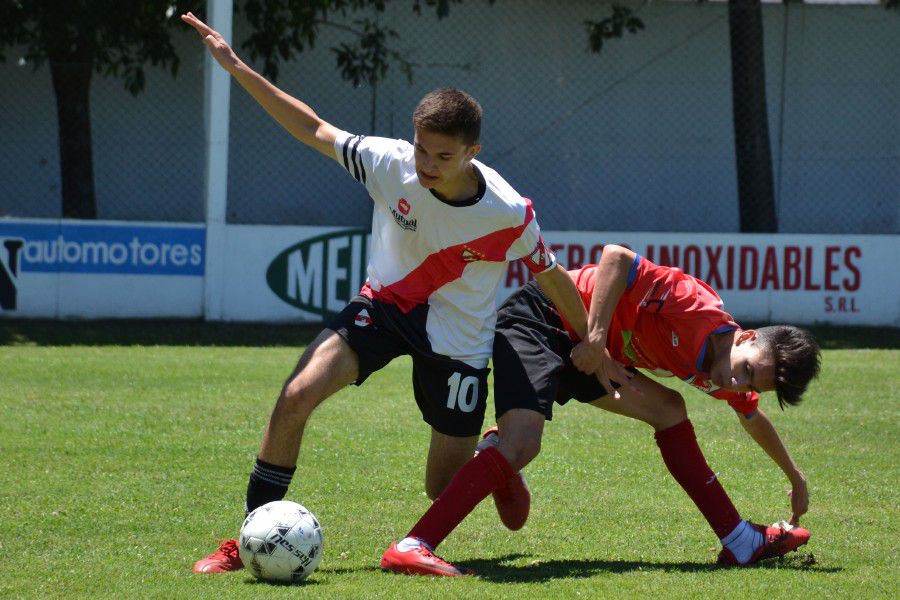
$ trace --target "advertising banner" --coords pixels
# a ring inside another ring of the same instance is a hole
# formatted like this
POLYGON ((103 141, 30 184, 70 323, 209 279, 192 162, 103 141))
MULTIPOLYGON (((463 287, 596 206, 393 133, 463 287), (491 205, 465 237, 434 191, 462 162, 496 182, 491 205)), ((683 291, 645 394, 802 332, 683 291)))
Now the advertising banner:
MULTIPOLYGON (((900 326, 900 236, 761 235, 627 232, 543 232, 561 264, 573 269, 598 260, 604 243, 623 244, 656 263, 676 266, 708 282, 722 297, 734 318, 745 321, 900 326)), ((205 227, 200 225, 34 220, 0 220, 0 317, 100 318, 107 317, 201 317, 204 313, 204 275, 206 271, 205 227)), ((222 319, 234 321, 322 321, 339 312, 365 281, 369 235, 368 231, 335 227, 226 225, 223 257, 224 275, 219 293, 222 301, 222 319)), ((509 264, 496 299, 498 303, 531 278, 520 262, 509 264)))
MULTIPOLYGON (((900 326, 900 236, 866 236, 715 234, 627 232, 547 232, 543 234, 562 264, 571 269, 598 260, 604 243, 622 244, 658 264, 675 266, 710 283, 721 295, 728 310, 739 320, 759 322, 817 323, 900 326)), ((367 237, 366 231, 335 228, 228 226, 225 314, 226 320, 321 320, 339 311, 365 280, 367 237)), ((498 303, 530 279, 527 270, 519 263, 511 263, 501 284, 498 303)))
POLYGON ((120 317, 202 317, 202 298, 205 257, 205 226, 199 225, 0 219, 0 317, 87 318, 120 317))

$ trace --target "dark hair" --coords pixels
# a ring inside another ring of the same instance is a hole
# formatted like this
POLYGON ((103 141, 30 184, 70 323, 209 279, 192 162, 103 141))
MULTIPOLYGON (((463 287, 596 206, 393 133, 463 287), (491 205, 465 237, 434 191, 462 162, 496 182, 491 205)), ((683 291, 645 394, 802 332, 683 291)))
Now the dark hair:
POLYGON ((783 411, 785 403, 795 405, 800 403, 810 381, 818 375, 821 362, 821 353, 818 343, 810 332, 798 327, 787 325, 774 325, 757 329, 758 342, 771 352, 775 367, 775 389, 779 404, 783 411))
POLYGON ((413 123, 415 127, 420 128, 433 132, 460 138, 469 146, 479 142, 482 113, 481 105, 470 95, 460 90, 452 88, 441 88, 426 94, 419 103, 413 114, 413 123))

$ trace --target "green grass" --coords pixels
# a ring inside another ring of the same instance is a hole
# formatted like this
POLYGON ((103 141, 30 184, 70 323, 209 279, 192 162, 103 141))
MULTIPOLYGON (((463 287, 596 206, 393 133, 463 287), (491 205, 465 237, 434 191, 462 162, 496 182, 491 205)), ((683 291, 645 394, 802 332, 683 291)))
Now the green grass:
MULTIPOLYGON (((319 408, 308 429, 290 496, 313 510, 325 527, 325 555, 319 569, 305 585, 286 587, 258 583, 245 572, 214 576, 193 575, 190 565, 214 547, 214 538, 236 535, 248 474, 274 398, 311 332, 303 328, 211 327, 199 323, 0 323, 0 444, 0 597, 104 597, 212 598, 245 596, 350 598, 643 596, 674 597, 897 597, 898 575, 898 402, 900 360, 895 329, 869 338, 859 332, 830 330, 824 359, 823 374, 801 407, 781 413, 768 397, 765 406, 811 484, 811 510, 803 523, 814 533, 810 545, 786 559, 743 570, 715 569, 716 538, 661 463, 649 427, 575 403, 559 409, 547 428, 542 455, 526 470, 535 497, 528 526, 517 534, 502 529, 490 501, 481 505, 439 549, 445 557, 478 570, 482 576, 463 580, 411 578, 381 573, 376 567, 381 552, 412 525, 429 503, 422 489, 428 434, 412 398, 408 361, 400 358, 361 387, 345 390, 319 408)), ((789 517, 787 482, 722 404, 684 388, 689 410, 708 459, 744 516, 766 523, 789 517)))

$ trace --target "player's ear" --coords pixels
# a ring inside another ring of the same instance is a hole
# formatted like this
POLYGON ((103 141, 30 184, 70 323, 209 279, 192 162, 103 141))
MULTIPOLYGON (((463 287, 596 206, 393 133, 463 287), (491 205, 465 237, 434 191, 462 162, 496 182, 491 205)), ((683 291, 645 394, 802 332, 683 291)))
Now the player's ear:
POLYGON ((467 161, 474 159, 480 152, 482 147, 478 142, 467 147, 466 158, 467 161))
POLYGON ((751 341, 755 340, 758 336, 756 330, 750 329, 746 330, 742 330, 735 340, 736 344, 739 344, 747 341, 751 341))

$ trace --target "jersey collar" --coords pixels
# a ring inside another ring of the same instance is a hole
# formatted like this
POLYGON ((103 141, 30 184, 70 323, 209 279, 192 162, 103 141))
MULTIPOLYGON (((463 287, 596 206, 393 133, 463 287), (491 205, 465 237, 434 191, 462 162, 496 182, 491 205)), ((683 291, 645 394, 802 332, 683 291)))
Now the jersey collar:
POLYGON ((699 353, 696 365, 697 372, 704 375, 709 375, 709 373, 705 372, 702 367, 706 354, 709 341, 709 336, 716 334, 723 333, 737 329, 737 327, 730 325, 723 325, 708 334, 704 341, 699 353))
POLYGON ((483 175, 476 165, 472 163, 478 182, 478 191, 474 196, 460 201, 448 201, 441 197, 437 193, 433 188, 429 188, 429 192, 439 201, 449 206, 456 207, 464 207, 471 206, 479 202, 486 192, 486 183, 483 175))

